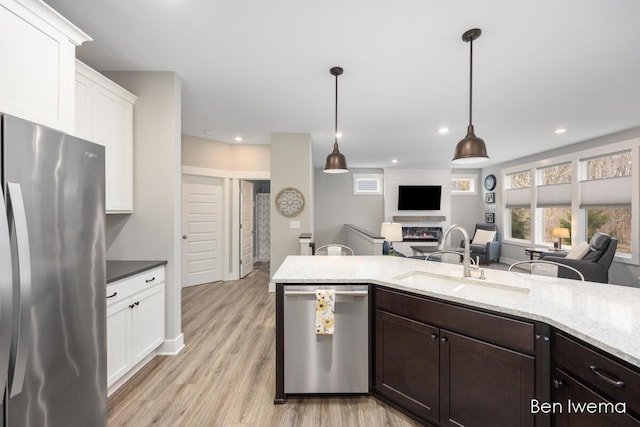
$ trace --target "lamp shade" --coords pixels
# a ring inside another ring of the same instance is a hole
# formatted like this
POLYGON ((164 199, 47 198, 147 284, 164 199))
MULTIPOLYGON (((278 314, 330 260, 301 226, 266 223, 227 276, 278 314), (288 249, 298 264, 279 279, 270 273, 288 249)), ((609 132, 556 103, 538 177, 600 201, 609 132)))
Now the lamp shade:
POLYGON ((473 125, 469 125, 467 136, 458 143, 454 152, 453 163, 458 164, 470 164, 482 162, 489 159, 484 141, 475 135, 473 125))
POLYGON ((570 237, 570 233, 568 228, 563 228, 559 227, 557 228, 553 228, 552 231, 552 237, 561 238, 568 238, 570 237))
POLYGON ((337 141, 334 145, 333 152, 327 157, 324 170, 325 173, 347 173, 348 171, 345 156, 339 152, 337 141))
POLYGON ((403 240, 402 229, 402 223, 387 222, 383 222, 381 225, 380 235, 384 237, 386 241, 395 242, 403 240))

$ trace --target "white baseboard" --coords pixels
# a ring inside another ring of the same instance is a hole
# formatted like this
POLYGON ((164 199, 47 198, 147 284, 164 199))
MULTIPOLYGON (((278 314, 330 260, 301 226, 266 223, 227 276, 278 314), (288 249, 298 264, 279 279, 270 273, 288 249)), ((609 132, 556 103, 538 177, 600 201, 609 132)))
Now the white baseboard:
POLYGON ((275 292, 275 282, 270 281, 269 283, 268 292, 275 292))
POLYGON ((154 350, 136 365, 124 374, 124 376, 119 379, 114 383, 108 387, 107 393, 107 397, 110 396, 130 379, 148 363, 158 354, 156 349, 154 350))
POLYGON ((176 355, 185 347, 184 340, 184 336, 181 332, 175 339, 171 340, 166 339, 163 343, 159 348, 157 352, 158 355, 176 355))

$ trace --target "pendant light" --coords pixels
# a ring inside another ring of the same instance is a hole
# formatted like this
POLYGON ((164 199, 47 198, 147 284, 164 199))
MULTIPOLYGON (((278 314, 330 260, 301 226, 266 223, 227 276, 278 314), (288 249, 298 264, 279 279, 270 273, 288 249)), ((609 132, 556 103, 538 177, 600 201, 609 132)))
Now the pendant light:
POLYGON ((337 138, 338 128, 337 121, 338 123, 338 76, 343 73, 343 68, 339 67, 332 67, 330 70, 331 75, 335 76, 335 127, 333 152, 329 155, 327 157, 324 170, 325 173, 344 173, 348 172, 345 156, 339 151, 337 138))
POLYGON ((481 34, 481 30, 476 28, 466 31, 462 36, 462 40, 470 43, 470 80, 469 111, 469 123, 466 137, 461 140, 457 145, 454 152, 454 156, 452 162, 455 164, 470 164, 482 162, 489 159, 484 141, 475 135, 472 120, 472 96, 473 66, 473 41, 477 39, 481 34))

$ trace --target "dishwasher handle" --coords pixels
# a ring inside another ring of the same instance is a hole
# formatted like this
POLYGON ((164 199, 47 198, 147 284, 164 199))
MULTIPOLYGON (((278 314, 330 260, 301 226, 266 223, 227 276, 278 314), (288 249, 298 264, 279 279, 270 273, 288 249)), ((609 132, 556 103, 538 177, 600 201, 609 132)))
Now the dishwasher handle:
MULTIPOLYGON (((368 296, 368 290, 356 290, 348 291, 336 290, 335 293, 336 295, 345 296, 368 296)), ((316 294, 315 290, 313 291, 305 291, 291 290, 289 291, 285 291, 284 294, 285 296, 302 295, 311 295, 315 296, 316 294)))

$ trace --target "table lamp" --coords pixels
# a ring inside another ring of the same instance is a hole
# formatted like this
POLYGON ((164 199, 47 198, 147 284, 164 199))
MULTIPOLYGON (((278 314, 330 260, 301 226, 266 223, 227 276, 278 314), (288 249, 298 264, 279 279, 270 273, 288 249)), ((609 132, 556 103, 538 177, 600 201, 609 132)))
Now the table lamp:
POLYGON ((568 238, 570 237, 570 233, 568 228, 564 228, 558 227, 552 229, 552 237, 554 237, 558 238, 558 244, 557 249, 560 250, 561 248, 561 240, 564 238, 568 238))
POLYGON ((389 255, 393 255, 393 241, 403 241, 402 228, 402 223, 387 222, 383 222, 381 225, 380 235, 384 237, 385 240, 389 242, 389 255))

